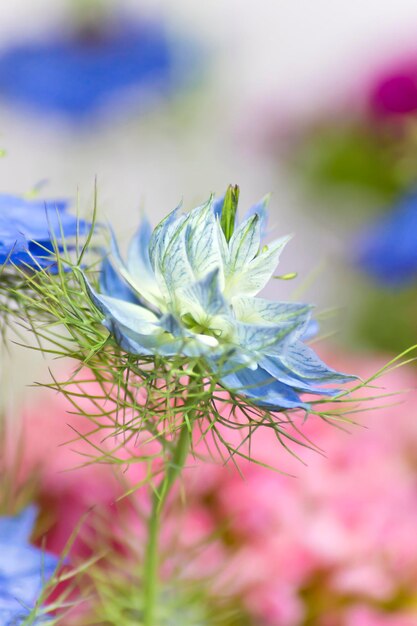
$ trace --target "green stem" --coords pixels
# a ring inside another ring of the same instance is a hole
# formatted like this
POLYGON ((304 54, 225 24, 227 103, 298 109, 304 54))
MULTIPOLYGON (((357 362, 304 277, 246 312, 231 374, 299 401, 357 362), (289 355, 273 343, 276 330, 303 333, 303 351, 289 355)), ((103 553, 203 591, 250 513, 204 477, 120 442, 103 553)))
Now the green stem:
POLYGON ((158 569, 159 561, 158 556, 159 552, 158 547, 158 542, 162 511, 168 495, 175 482, 184 466, 190 446, 190 434, 187 422, 185 420, 181 427, 180 433, 171 461, 159 488, 153 493, 152 500, 152 508, 148 524, 148 534, 144 565, 144 626, 156 626, 156 611, 158 596, 158 569))

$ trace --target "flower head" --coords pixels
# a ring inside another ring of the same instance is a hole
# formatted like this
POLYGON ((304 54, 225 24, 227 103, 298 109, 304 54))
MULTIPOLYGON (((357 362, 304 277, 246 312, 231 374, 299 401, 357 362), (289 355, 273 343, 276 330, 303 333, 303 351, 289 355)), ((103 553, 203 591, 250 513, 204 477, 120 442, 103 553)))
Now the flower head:
POLYGON ((58 559, 31 545, 29 539, 36 516, 36 509, 31 506, 15 517, 5 516, 0 518, 0 622, 5 626, 11 626, 22 623, 34 607, 40 595, 45 584, 52 575, 58 564, 58 559))
POLYGON ((5 194, 0 194, 0 266, 9 263, 36 268, 50 266, 53 262, 52 253, 54 249, 54 241, 58 246, 62 239, 75 237, 79 233, 85 231, 87 224, 67 212, 68 203, 64 201, 48 201, 36 199, 27 199, 22 197, 5 194))
POLYGON ((417 191, 402 198, 388 214, 378 218, 360 233, 357 245, 358 249, 357 256, 358 264, 369 274, 383 284, 392 285, 405 285, 413 280, 417 279, 417 191))
POLYGON ((127 263, 123 261, 114 242, 112 255, 103 262, 99 292, 87 284, 91 298, 104 317, 103 322, 123 349, 134 355, 150 355, 203 357, 225 387, 247 396, 260 405, 275 408, 305 407, 300 393, 329 394, 335 392, 324 385, 346 382, 350 378, 327 367, 303 341, 311 329, 311 305, 290 302, 274 302, 256 296, 265 286, 275 271, 280 255, 289 238, 283 237, 264 245, 260 242, 266 202, 259 204, 241 224, 236 223, 238 188, 230 187, 222 200, 211 200, 184 215, 176 208, 153 231, 147 221, 143 221, 129 248, 127 263))
POLYGON ((173 50, 168 35, 161 24, 145 22, 134 24, 114 19, 111 24, 96 24, 94 29, 81 32, 52 34, 40 41, 26 42, 4 50, 0 55, 0 90, 3 98, 45 113, 55 113, 75 121, 85 117, 89 118, 115 102, 138 96, 140 101, 147 103, 149 97, 169 92, 179 83, 175 74, 173 50))

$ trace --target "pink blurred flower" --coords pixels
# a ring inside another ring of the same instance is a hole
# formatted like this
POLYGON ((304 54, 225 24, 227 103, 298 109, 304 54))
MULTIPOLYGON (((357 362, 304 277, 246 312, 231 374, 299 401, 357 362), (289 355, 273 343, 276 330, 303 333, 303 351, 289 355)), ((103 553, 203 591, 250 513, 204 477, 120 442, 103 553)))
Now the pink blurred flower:
MULTIPOLYGON (((329 426, 312 415, 301 428, 323 450, 323 454, 305 448, 297 451, 305 462, 305 466, 282 450, 271 433, 261 429, 253 436, 252 456, 277 467, 288 475, 277 473, 245 460, 238 463, 244 478, 231 464, 202 463, 190 456, 184 476, 186 499, 172 499, 170 515, 164 521, 162 543, 168 555, 164 568, 166 576, 175 570, 185 577, 200 578, 211 577, 211 594, 237 597, 252 617, 256 626, 300 626, 317 599, 321 608, 317 624, 327 626, 411 626, 417 618, 400 605, 391 615, 385 615, 382 607, 396 598, 399 591, 411 598, 417 588, 417 543, 415 539, 417 511, 417 396, 415 391, 408 394, 379 400, 375 405, 386 406, 359 416, 361 426, 348 426, 348 432, 329 426)), ((80 518, 88 511, 104 513, 110 519, 109 536, 117 540, 118 519, 129 529, 139 557, 145 540, 143 520, 127 502, 115 503, 127 485, 120 482, 110 466, 97 464, 74 470, 92 449, 86 441, 60 446, 73 437, 73 429, 86 435, 90 427, 87 420, 67 413, 69 407, 63 399, 49 397, 47 405, 39 405, 25 416, 25 448, 21 468, 21 481, 37 470, 39 498, 49 516, 48 545, 57 551, 61 549, 80 518)), ((414 371, 401 369, 380 380, 375 387, 363 392, 364 396, 384 394, 417 387, 414 371)), ((359 372, 364 378, 377 370, 382 363, 364 359, 338 363, 334 356, 331 362, 341 369, 359 372)), ((134 469, 123 475, 130 486, 141 478, 143 469, 134 469)), ((146 500, 139 490, 131 499, 146 512, 146 500)), ((103 446, 102 434, 91 435, 98 445, 103 446)), ((233 432, 224 434, 229 438, 239 437, 233 432)))
POLYGON ((93 443, 102 446, 102 434, 90 435, 91 425, 84 417, 71 414, 72 406, 60 396, 48 393, 24 412, 21 428, 22 436, 22 451, 17 451, 20 469, 19 474, 19 481, 22 485, 35 475, 36 479, 35 499, 41 504, 41 524, 47 531, 45 537, 48 549, 61 554, 76 527, 85 519, 74 547, 74 552, 85 551, 80 547, 88 540, 83 534, 89 526, 89 517, 94 517, 95 511, 112 508, 118 496, 122 495, 122 486, 111 466, 103 464, 89 463, 94 452, 92 445, 79 436, 86 437, 93 443))
POLYGON ((387 614, 377 610, 364 606, 358 606, 349 611, 344 626, 416 626, 416 616, 405 611, 392 614, 387 614))
MULTIPOLYGON (((417 588, 417 543, 414 537, 417 518, 417 393, 413 391, 403 395, 377 400, 374 404, 383 407, 360 416, 361 426, 350 425, 345 432, 311 417, 303 427, 307 435, 324 451, 324 455, 308 450, 297 451, 306 463, 305 467, 279 449, 272 435, 263 433, 255 434, 252 443, 252 455, 274 465, 295 477, 274 473, 254 463, 240 462, 243 479, 237 471, 213 472, 219 481, 206 487, 207 468, 197 469, 193 480, 194 496, 208 502, 218 518, 229 519, 227 537, 233 537, 227 564, 223 569, 220 585, 243 598, 247 607, 257 618, 256 623, 277 626, 298 626, 309 609, 307 589, 314 590, 319 581, 318 594, 336 601, 336 608, 323 609, 320 619, 331 618, 335 609, 338 617, 331 625, 358 626, 360 622, 352 621, 349 612, 355 598, 362 598, 364 607, 390 602, 400 590, 413 597, 417 588)), ((363 392, 364 396, 392 393, 417 387, 414 371, 402 369, 391 373, 363 392)), ((337 365, 361 373, 365 378, 382 366, 380 362, 366 359, 337 365)), ((398 620, 378 622, 387 625, 404 623, 398 620)))

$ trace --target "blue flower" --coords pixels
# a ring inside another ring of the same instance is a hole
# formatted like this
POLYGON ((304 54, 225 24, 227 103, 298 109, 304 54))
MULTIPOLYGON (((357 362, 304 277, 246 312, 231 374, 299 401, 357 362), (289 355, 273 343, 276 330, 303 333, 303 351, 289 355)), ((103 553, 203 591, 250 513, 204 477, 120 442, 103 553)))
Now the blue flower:
POLYGON ((357 244, 357 261, 360 267, 379 282, 391 286, 402 286, 417 279, 417 192, 413 192, 401 199, 391 212, 377 219, 363 230, 358 237, 357 244))
POLYGON ((46 113, 56 113, 75 120, 94 115, 117 100, 132 99, 147 104, 150 95, 167 94, 179 86, 173 45, 162 25, 150 22, 135 24, 115 20, 109 28, 98 26, 95 32, 68 34, 58 33, 42 40, 20 44, 5 50, 0 55, 0 96, 18 104, 28 105, 46 113))
MULTIPOLYGON (((0 517, 0 623, 4 626, 18 626, 26 619, 35 605, 46 583, 51 578, 60 561, 55 557, 30 544, 29 540, 36 517, 36 508, 29 507, 20 514, 14 517, 0 517)), ((35 623, 40 623, 39 618, 35 623)))
POLYGON ((311 305, 291 302, 273 302, 257 296, 273 275, 281 253, 290 237, 284 237, 262 246, 261 239, 265 209, 264 202, 240 224, 236 225, 237 191, 230 187, 224 199, 210 201, 184 215, 177 209, 168 215, 153 231, 147 221, 143 221, 129 248, 127 262, 123 261, 113 240, 112 253, 103 263, 98 292, 87 283, 90 297, 103 316, 103 323, 124 350, 135 355, 201 356, 221 380, 222 385, 251 399, 259 405, 275 409, 308 407, 301 397, 302 393, 331 395, 337 391, 328 385, 344 383, 352 378, 328 368, 303 341, 312 328, 311 305))
POLYGON ((88 224, 67 212, 68 203, 64 201, 48 201, 36 199, 26 199, 21 197, 5 194, 0 194, 0 266, 6 263, 12 263, 16 265, 29 266, 35 269, 52 266, 54 260, 52 255, 53 249, 53 242, 56 241, 58 245, 63 238, 70 239, 86 232, 88 224))

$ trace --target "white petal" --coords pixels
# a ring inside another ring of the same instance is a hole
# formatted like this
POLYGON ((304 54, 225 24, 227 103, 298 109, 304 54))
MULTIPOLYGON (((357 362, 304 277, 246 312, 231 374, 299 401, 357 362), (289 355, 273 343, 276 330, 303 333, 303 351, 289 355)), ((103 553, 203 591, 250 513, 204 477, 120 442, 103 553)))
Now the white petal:
POLYGON ((232 305, 235 316, 239 321, 253 324, 266 323, 280 323, 284 321, 293 320, 302 316, 304 317, 310 313, 312 306, 307 304, 288 302, 275 302, 264 299, 244 296, 239 296, 232 299, 232 305))
POLYGON ((277 240, 268 245, 264 250, 251 261, 238 273, 234 273, 227 277, 225 291, 225 295, 229 298, 240 295, 255 296, 258 292, 262 290, 272 276, 278 263, 281 252, 290 239, 288 236, 277 240))
POLYGON ((239 226, 233 235, 229 243, 229 260, 226 271, 227 275, 242 271, 247 266, 249 262, 253 260, 259 251, 260 243, 260 221, 258 215, 253 215, 239 226))

